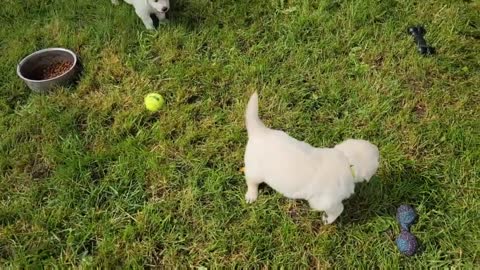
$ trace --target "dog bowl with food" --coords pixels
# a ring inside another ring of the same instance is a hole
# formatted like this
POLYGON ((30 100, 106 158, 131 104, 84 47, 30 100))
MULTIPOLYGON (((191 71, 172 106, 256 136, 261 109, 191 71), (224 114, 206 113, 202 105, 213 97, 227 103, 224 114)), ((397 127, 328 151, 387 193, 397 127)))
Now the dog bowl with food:
POLYGON ((65 86, 74 80, 79 70, 79 64, 76 54, 67 49, 61 48, 47 48, 35 52, 25 57, 17 66, 17 74, 27 85, 30 89, 36 92, 46 92, 51 89, 58 86, 65 86))

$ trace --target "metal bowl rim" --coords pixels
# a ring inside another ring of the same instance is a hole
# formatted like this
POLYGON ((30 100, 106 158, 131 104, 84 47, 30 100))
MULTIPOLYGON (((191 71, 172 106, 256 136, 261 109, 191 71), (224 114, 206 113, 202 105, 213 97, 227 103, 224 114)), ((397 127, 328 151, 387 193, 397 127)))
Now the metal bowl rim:
POLYGON ((76 54, 72 51, 68 49, 57 47, 53 47, 51 48, 47 48, 36 51, 23 58, 17 66, 17 75, 24 80, 30 82, 48 82, 59 78, 70 72, 76 66, 77 62, 77 58, 76 54), (48 52, 50 52, 51 51, 61 51, 66 52, 72 55, 74 59, 74 61, 72 65, 68 70, 61 74, 55 77, 43 80, 37 80, 29 79, 23 76, 20 71, 20 67, 23 66, 28 59, 36 55, 48 52))

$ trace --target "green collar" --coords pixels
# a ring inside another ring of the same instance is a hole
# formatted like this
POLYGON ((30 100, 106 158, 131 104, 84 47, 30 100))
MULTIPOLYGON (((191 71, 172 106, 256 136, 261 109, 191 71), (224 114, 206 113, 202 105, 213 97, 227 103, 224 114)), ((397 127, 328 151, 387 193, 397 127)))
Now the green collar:
POLYGON ((353 177, 354 179, 355 177, 355 172, 353 168, 353 165, 350 165, 349 167, 352 175, 353 177))

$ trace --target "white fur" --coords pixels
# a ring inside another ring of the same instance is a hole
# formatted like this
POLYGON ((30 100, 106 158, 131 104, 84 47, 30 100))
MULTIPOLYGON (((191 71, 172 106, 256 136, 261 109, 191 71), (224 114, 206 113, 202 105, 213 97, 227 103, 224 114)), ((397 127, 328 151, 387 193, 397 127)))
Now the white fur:
MULTIPOLYGON (((125 2, 134 6, 137 16, 142 20, 144 24, 147 29, 154 29, 154 25, 150 15, 154 14, 161 22, 166 20, 166 14, 170 7, 169 0, 124 0, 125 2)), ((119 4, 118 0, 112 0, 113 4, 117 5, 119 4)))
POLYGON ((248 134, 248 141, 245 156, 245 175, 248 188, 245 198, 248 203, 255 201, 258 195, 258 185, 264 182, 277 191, 289 198, 307 200, 312 208, 319 211, 325 211, 327 217, 323 220, 328 224, 334 222, 344 209, 342 201, 354 194, 354 186, 355 182, 367 181, 374 175, 379 165, 379 152, 376 146, 366 141, 349 139, 337 145, 333 148, 316 148, 304 142, 299 141, 289 136, 285 132, 267 128, 258 117, 258 95, 254 92, 249 101, 246 112, 246 123, 248 134))

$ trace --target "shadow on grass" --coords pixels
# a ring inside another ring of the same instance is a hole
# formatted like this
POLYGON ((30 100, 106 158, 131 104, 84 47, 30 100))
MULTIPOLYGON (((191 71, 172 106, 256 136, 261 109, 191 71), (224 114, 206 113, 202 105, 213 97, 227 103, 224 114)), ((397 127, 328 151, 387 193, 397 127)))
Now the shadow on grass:
MULTIPOLYGON (((373 217, 384 216, 395 217, 397 208, 402 204, 409 204, 415 207, 418 205, 426 193, 437 191, 440 187, 428 181, 422 173, 414 167, 410 166, 400 170, 393 171, 390 173, 374 176, 369 182, 360 183, 356 185, 355 192, 350 198, 343 201, 345 210, 335 222, 340 225, 368 223, 373 217)), ((277 192, 263 182, 259 187, 260 192, 260 196, 272 196, 277 192)), ((308 202, 301 200, 297 200, 297 204, 293 210, 303 212, 307 209, 314 211, 308 206, 308 202)))
POLYGON ((340 217, 337 222, 341 224, 349 224, 354 223, 361 224, 366 223, 373 218, 377 216, 386 216, 395 217, 397 207, 402 204, 409 204, 415 207, 419 202, 424 194, 438 189, 440 187, 432 186, 431 182, 426 181, 425 177, 420 171, 413 167, 407 167, 402 170, 376 176, 368 182, 359 183, 356 187, 355 194, 344 202, 345 210, 340 217))
POLYGON ((202 16, 202 12, 200 10, 196 10, 196 6, 192 6, 194 3, 183 0, 170 0, 170 10, 167 14, 167 18, 172 22, 176 24, 184 25, 188 29, 192 30, 197 28, 199 26, 205 27, 204 22, 207 16, 202 16))

